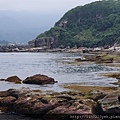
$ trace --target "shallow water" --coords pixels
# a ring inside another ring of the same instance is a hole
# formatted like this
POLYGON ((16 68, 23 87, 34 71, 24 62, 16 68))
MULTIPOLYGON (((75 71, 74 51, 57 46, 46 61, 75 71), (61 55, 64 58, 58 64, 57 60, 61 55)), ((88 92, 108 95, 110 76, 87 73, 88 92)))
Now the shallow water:
POLYGON ((28 87, 31 89, 39 89, 45 91, 63 91, 64 89, 60 87, 60 85, 67 84, 73 84, 77 83, 81 85, 83 84, 86 85, 90 85, 109 86, 113 86, 111 83, 116 81, 116 79, 112 78, 108 78, 104 76, 101 76, 98 74, 112 72, 118 70, 115 68, 110 67, 106 66, 98 65, 92 63, 80 64, 69 64, 66 62, 73 62, 75 58, 78 58, 82 56, 80 54, 72 53, 0 53, 0 78, 6 78, 11 76, 16 75, 22 79, 23 81, 26 77, 37 74, 43 74, 52 77, 59 82, 53 85, 27 85, 23 84, 19 85, 20 84, 15 84, 7 82, 0 81, 0 90, 6 90, 10 88, 15 88, 28 87))

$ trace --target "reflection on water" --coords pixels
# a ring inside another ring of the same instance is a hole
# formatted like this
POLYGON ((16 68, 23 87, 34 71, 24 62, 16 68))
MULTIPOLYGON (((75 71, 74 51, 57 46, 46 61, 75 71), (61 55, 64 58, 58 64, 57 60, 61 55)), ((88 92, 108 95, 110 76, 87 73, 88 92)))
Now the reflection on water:
POLYGON ((110 78, 108 78, 104 76, 99 76, 100 73, 106 73, 116 71, 116 69, 115 68, 93 64, 94 63, 78 64, 67 64, 66 61, 69 62, 73 62, 75 58, 81 57, 80 56, 80 54, 70 53, 0 53, 0 78, 6 78, 13 75, 16 75, 22 79, 22 80, 29 76, 37 74, 44 74, 54 78, 54 79, 58 81, 58 83, 53 85, 29 85, 21 84, 21 85, 5 82, 0 82, 0 90, 5 90, 10 88, 14 88, 29 87, 32 89, 39 89, 44 91, 47 90, 62 91, 63 89, 64 88, 60 88, 59 85, 68 83, 66 84, 79 83, 77 84, 85 83, 88 85, 99 85, 104 86, 102 85, 109 86, 113 86, 110 83, 114 82, 116 79, 110 78))

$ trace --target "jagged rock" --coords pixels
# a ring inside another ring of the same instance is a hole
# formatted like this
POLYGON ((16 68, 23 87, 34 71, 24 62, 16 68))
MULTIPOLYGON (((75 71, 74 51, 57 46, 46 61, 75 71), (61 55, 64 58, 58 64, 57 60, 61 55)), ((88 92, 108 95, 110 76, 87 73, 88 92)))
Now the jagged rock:
POLYGON ((91 110, 92 113, 98 115, 103 115, 107 112, 103 111, 103 109, 101 103, 97 102, 96 103, 92 105, 91 110))
POLYGON ((0 98, 0 105, 3 106, 7 107, 10 106, 15 102, 16 98, 11 96, 7 96, 7 97, 0 98))
POLYGON ((13 104, 15 102, 16 98, 11 96, 6 96, 8 97, 4 97, 0 98, 0 110, 3 112, 8 112, 12 110, 13 104))
POLYGON ((114 114, 120 115, 120 105, 118 106, 113 106, 115 105, 111 106, 106 110, 107 115, 108 114, 113 114, 116 115, 114 114))
POLYGON ((57 46, 57 39, 55 39, 52 37, 43 37, 45 38, 41 38, 35 39, 33 40, 28 42, 29 46, 34 47, 42 47, 46 46, 46 48, 56 48, 57 46))
POLYGON ((30 77, 27 77, 24 81, 23 79, 23 83, 28 84, 39 84, 37 85, 41 84, 43 85, 44 84, 53 84, 57 81, 54 81, 54 79, 45 75, 38 74, 30 77))
POLYGON ((79 102, 71 101, 70 101, 66 104, 61 106, 56 107, 55 109, 51 110, 49 114, 91 114, 90 107, 86 105, 82 104, 80 104, 79 102))
POLYGON ((86 98, 94 99, 92 100, 97 101, 105 97, 106 95, 103 91, 95 90, 91 90, 91 92, 90 90, 88 94, 90 95, 86 98))
POLYGON ((107 114, 112 114, 110 113, 118 114, 119 113, 120 115, 120 101, 119 103, 120 90, 117 90, 117 91, 110 93, 103 98, 104 99, 99 100, 99 101, 101 104, 104 110, 107 114))

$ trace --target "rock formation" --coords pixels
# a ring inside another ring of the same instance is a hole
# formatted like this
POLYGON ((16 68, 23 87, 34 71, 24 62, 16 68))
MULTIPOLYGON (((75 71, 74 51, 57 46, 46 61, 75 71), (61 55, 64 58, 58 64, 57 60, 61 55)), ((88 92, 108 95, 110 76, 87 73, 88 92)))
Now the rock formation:
POLYGON ((37 85, 43 84, 41 85, 46 84, 53 84, 57 81, 54 81, 54 79, 45 75, 38 74, 36 75, 35 75, 28 77, 24 80, 23 79, 23 83, 28 84, 39 84, 37 85))

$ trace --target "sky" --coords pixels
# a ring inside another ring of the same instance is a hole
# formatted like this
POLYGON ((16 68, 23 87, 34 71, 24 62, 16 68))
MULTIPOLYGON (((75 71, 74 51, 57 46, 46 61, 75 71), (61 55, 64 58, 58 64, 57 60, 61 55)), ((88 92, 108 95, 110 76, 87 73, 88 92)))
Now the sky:
POLYGON ((15 10, 19 11, 23 10, 26 11, 39 12, 43 13, 54 12, 58 12, 58 11, 62 13, 63 11, 64 13, 73 8, 77 6, 83 5, 89 3, 93 2, 94 1, 98 1, 96 0, 0 0, 0 10, 15 10))

